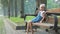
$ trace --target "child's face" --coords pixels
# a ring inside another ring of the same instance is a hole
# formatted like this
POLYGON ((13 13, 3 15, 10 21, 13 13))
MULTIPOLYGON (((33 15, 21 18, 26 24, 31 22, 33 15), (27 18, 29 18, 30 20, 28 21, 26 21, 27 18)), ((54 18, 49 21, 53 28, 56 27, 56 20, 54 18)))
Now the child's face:
POLYGON ((41 10, 43 11, 45 8, 44 6, 41 6, 40 9, 41 10))

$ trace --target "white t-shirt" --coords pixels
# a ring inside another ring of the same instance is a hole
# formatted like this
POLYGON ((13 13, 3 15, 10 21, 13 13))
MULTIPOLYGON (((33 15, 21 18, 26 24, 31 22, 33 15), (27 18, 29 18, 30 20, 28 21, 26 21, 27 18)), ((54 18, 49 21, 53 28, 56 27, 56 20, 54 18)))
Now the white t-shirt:
POLYGON ((40 16, 44 17, 43 16, 43 13, 45 13, 45 11, 38 11, 40 12, 40 16))

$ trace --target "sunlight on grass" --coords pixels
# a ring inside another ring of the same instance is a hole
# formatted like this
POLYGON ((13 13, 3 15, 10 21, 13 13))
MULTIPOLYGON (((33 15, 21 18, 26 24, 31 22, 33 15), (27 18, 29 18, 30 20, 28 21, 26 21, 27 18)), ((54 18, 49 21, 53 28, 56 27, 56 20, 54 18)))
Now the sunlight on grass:
POLYGON ((19 23, 19 22, 22 23, 24 22, 24 19, 23 18, 15 17, 10 17, 10 20, 14 22, 19 23))
POLYGON ((26 19, 28 21, 34 18, 34 16, 27 16, 26 19))
MULTIPOLYGON (((16 17, 10 17, 10 20, 18 24, 24 24, 24 18, 16 17)), ((32 19, 33 18, 35 17, 33 16, 27 16, 26 19, 28 21, 32 19)))

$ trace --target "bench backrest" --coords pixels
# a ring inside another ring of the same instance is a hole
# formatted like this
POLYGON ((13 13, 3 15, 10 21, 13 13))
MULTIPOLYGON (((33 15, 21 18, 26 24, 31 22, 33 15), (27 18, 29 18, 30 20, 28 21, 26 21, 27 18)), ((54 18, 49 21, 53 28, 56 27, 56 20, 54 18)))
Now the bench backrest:
MULTIPOLYGON (((51 9, 47 10, 47 13, 55 14, 59 16, 60 14, 60 8, 53 8, 55 9, 51 9)), ((48 20, 49 23, 53 23, 54 21, 54 19, 51 15, 48 20)), ((58 18, 58 22, 60 22, 60 18, 58 18)))

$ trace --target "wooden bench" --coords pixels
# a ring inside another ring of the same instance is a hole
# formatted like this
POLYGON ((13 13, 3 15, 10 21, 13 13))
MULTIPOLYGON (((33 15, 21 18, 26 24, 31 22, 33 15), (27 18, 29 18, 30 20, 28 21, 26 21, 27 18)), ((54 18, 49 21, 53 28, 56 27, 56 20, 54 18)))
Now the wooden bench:
MULTIPOLYGON (((44 23, 39 25, 42 26, 51 28, 52 26, 53 30, 55 30, 57 32, 59 28, 58 26, 58 22, 57 15, 59 15, 60 17, 60 13, 47 13, 47 16, 53 16, 54 18, 54 24, 50 24, 44 23)), ((25 14, 24 21, 26 20, 26 16, 37 16, 34 14, 25 14)), ((27 22, 25 22, 26 24, 26 29, 27 27, 27 22)), ((60 26, 60 25, 59 24, 59 26, 60 26)))

